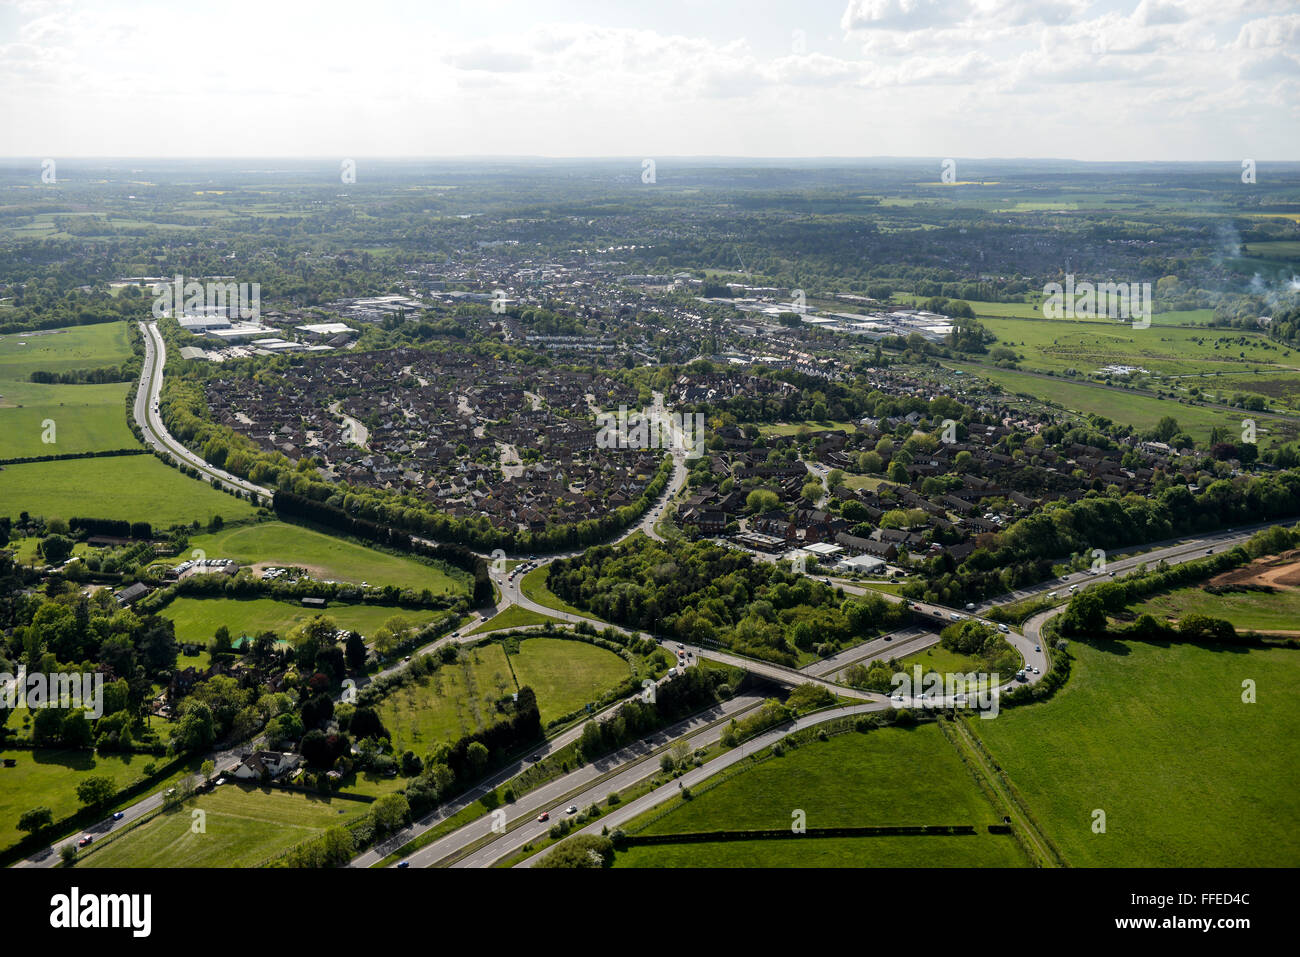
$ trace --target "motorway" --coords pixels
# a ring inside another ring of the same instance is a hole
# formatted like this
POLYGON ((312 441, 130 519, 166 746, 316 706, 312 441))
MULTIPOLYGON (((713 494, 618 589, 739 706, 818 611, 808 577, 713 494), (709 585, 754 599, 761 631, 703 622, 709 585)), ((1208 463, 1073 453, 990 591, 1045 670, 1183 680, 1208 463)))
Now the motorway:
MULTIPOLYGON (((438 866, 451 860, 454 866, 489 866, 543 837, 554 820, 566 814, 566 806, 602 803, 610 792, 625 789, 648 779, 659 771, 657 755, 625 750, 602 760, 597 770, 581 769, 525 795, 507 809, 506 833, 492 838, 492 821, 486 816, 449 834, 407 858, 408 866, 438 866), (535 819, 545 810, 550 821, 535 819)), ((892 705, 883 695, 872 695, 865 703, 828 709, 799 717, 795 722, 770 731, 695 768, 677 780, 691 787, 796 729, 848 715, 880 711, 892 705)), ((1121 554, 1106 567, 1118 575, 1145 563, 1178 564, 1247 540, 1262 525, 1168 543, 1139 554, 1121 554)), ((932 645, 938 638, 931 630, 915 627, 867 642, 809 667, 801 674, 832 674, 855 662, 903 656, 932 645)), ((1041 628, 1048 619, 1064 610, 1064 604, 1032 616, 1025 624, 1023 633, 1013 630, 1005 636, 1022 657, 1028 670, 1025 683, 1040 682, 1048 670, 1048 655, 1041 645, 1041 628)), ((671 798, 677 789, 665 786, 601 816, 595 824, 577 833, 599 833, 600 827, 613 827, 671 798)), ((1071 582, 1082 588, 1111 577, 1079 573, 1016 592, 1015 600, 1060 589, 1066 595, 1071 582)), ((792 670, 740 658, 703 648, 706 657, 717 658, 777 680, 789 684, 792 670)), ((913 602, 914 609, 923 616, 937 617, 947 625, 953 615, 969 618, 969 613, 930 603, 913 602)), ((724 726, 709 726, 686 738, 692 750, 718 741, 724 726)), ((943 696, 924 702, 909 697, 893 701, 893 706, 948 707, 958 702, 943 696)), ((1003 691, 1022 684, 1009 676, 1000 686, 1003 691)), ((976 614, 984 613, 994 604, 988 602, 976 608, 976 614)), ((868 590, 839 582, 860 595, 868 590)), ((836 693, 845 696, 846 689, 835 686, 836 693)), ((657 745, 665 741, 662 734, 654 739, 657 745)), ((902 600, 886 594, 887 599, 902 600)))
POLYGON ((145 357, 134 405, 134 418, 140 428, 146 444, 170 457, 173 461, 196 469, 209 481, 214 479, 227 489, 246 493, 251 492, 268 500, 272 497, 272 491, 210 465, 205 460, 188 449, 168 432, 159 415, 159 402, 163 381, 163 370, 166 359, 166 346, 155 321, 142 321, 138 323, 145 346, 145 357))

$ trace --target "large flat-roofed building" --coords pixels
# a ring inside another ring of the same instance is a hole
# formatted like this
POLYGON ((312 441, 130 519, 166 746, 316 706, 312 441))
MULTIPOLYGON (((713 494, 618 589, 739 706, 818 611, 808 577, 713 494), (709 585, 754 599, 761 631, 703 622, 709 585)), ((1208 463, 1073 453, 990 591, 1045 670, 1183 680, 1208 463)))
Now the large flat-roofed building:
POLYGON ((226 328, 215 328, 208 331, 207 336, 227 342, 232 342, 261 337, 274 336, 276 330, 257 323, 243 324, 235 324, 227 323, 226 328))
POLYGON ((231 321, 227 315, 214 313, 206 314, 187 314, 177 317, 178 323, 183 330, 192 334, 199 335, 222 329, 227 329, 231 327, 231 321))
POLYGON ((357 331, 342 322, 333 322, 331 323, 316 323, 296 326, 295 330, 302 333, 308 338, 316 340, 328 339, 338 335, 355 335, 357 331))

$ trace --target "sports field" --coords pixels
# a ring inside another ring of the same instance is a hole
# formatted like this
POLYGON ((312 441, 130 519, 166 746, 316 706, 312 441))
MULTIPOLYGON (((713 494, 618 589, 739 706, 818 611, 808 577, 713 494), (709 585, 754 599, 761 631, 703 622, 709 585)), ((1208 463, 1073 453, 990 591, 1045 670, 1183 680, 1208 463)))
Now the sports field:
POLYGON ((23 511, 48 518, 81 516, 150 522, 155 529, 197 521, 205 525, 214 514, 228 522, 252 517, 256 510, 248 501, 236 498, 178 472, 151 455, 78 459, 15 465, 0 467, 0 501, 6 514, 16 516, 23 511))
POLYGON ((1293 732, 1300 718, 1300 653, 1292 649, 1251 649, 1111 642, 1095 646, 1074 642, 1070 645, 1075 661, 1069 683, 1047 702, 1002 711, 995 720, 967 722, 1008 775, 1040 826, 1072 866, 1146 866, 1211 867, 1300 865, 1300 832, 1293 826, 1300 812, 1295 770, 1300 764, 1300 741, 1293 732), (1255 682, 1256 703, 1243 703, 1243 681, 1255 682), (1097 810, 1105 812, 1105 834, 1093 832, 1097 810))
MULTIPOLYGON (((196 536, 190 540, 190 549, 202 549, 208 558, 231 558, 243 564, 270 566, 299 566, 317 578, 357 583, 366 582, 372 586, 392 585, 419 590, 428 589, 435 594, 469 593, 469 574, 446 566, 427 565, 415 559, 392 555, 300 526, 271 521, 230 528, 215 533, 196 536)), ((190 557, 188 551, 177 560, 190 557)))
POLYGON ((368 803, 301 793, 258 788, 230 783, 190 800, 181 808, 165 812, 85 856, 77 867, 215 867, 232 868, 256 866, 280 852, 368 812, 368 803))

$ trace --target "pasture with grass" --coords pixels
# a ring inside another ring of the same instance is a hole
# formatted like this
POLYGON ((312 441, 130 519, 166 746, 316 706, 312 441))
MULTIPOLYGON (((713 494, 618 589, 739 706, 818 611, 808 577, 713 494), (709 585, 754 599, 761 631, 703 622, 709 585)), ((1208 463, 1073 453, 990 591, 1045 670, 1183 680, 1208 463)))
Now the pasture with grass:
POLYGON ((335 826, 343 825, 367 813, 369 803, 342 798, 259 788, 232 782, 196 797, 177 808, 166 811, 112 841, 90 851, 78 862, 77 867, 255 867, 272 857, 335 826), (195 811, 203 812, 203 831, 194 831, 195 811))
POLYGON ((1069 649, 1075 658, 1069 682, 1045 703, 1003 710, 995 720, 967 722, 1011 780, 1044 831, 1071 866, 1290 867, 1300 866, 1300 834, 1294 826, 1298 805, 1294 786, 1300 743, 1292 731, 1300 719, 1300 654, 1295 649, 1156 645, 1122 641, 1072 642, 1069 649), (1105 811, 1106 833, 1093 833, 1094 811, 1105 811), (1254 703, 1243 702, 1243 683, 1249 679, 1257 690, 1254 703))
POLYGON ((195 521, 205 526, 215 514, 227 522, 251 518, 256 511, 251 502, 214 489, 208 484, 181 474, 152 455, 78 459, 0 466, 0 498, 6 513, 16 517, 22 511, 47 518, 79 516, 149 522, 156 529, 195 521))
MULTIPOLYGON (((231 558, 242 564, 255 566, 304 567, 314 578, 358 583, 365 582, 372 586, 394 585, 419 591, 426 588, 435 594, 468 594, 470 585, 469 574, 444 564, 427 564, 414 558, 391 554, 318 532, 306 527, 276 521, 230 527, 215 533, 193 536, 188 548, 202 550, 208 558, 231 558)), ((175 560, 189 558, 188 552, 175 560)))

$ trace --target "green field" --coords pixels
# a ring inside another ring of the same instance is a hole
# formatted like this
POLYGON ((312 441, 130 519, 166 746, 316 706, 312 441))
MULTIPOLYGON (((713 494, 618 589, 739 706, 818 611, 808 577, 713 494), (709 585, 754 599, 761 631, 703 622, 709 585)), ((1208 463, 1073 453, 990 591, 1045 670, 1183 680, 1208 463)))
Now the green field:
POLYGON ((252 517, 255 511, 251 503, 216 490, 204 483, 183 475, 151 455, 67 460, 0 467, 0 501, 6 514, 16 516, 23 511, 46 518, 84 516, 150 522, 156 530, 197 520, 205 525, 213 515, 220 515, 228 522, 252 517))
MULTIPOLYGON (((469 593, 469 574, 457 569, 428 565, 414 559, 393 555, 295 525, 273 521, 241 526, 191 538, 189 547, 203 550, 208 558, 231 558, 243 564, 305 567, 314 577, 356 583, 365 581, 373 586, 392 585, 420 590, 427 588, 435 594, 469 593)), ((190 557, 187 551, 178 560, 190 557)))
POLYGON ((30 390, 40 390, 38 395, 27 397, 21 408, 0 408, 0 459, 10 459, 141 447, 127 425, 126 397, 129 386, 125 383, 85 385, 45 385, 29 384, 30 390))
POLYGON ((495 710, 494 701, 518 690, 500 643, 490 643, 463 652, 461 663, 446 664, 436 673, 400 687, 385 697, 376 709, 397 753, 409 749, 421 756, 426 755, 439 743, 449 743, 496 722, 502 715, 495 710))
POLYGON ((1047 702, 1005 710, 994 720, 968 722, 1007 774, 1044 831, 1072 866, 1234 867, 1300 865, 1300 833, 1294 825, 1300 805, 1295 788, 1300 743, 1293 731, 1300 720, 1300 652, 1286 649, 1214 649, 1198 646, 1107 642, 1097 647, 1075 641, 1069 646, 1076 657, 1069 683, 1047 702), (1247 678, 1257 682, 1258 703, 1242 703, 1242 684, 1247 678), (1092 833, 1093 813, 1099 809, 1106 813, 1106 834, 1092 833))
POLYGON ((985 667, 978 658, 950 651, 937 644, 921 652, 907 656, 898 662, 897 669, 911 674, 914 666, 919 664, 922 668, 922 674, 927 674, 932 671, 942 674, 980 672, 985 667))
POLYGON ((663 834, 720 830, 791 827, 794 810, 803 810, 808 828, 874 825, 974 825, 983 833, 970 837, 810 838, 806 840, 747 841, 636 847, 618 855, 618 866, 1025 866, 1025 859, 1011 836, 989 835, 985 827, 1001 820, 955 752, 933 723, 910 728, 881 728, 866 734, 851 732, 805 743, 787 753, 725 774, 716 787, 702 786, 690 800, 674 799, 666 808, 651 810, 625 828, 631 834, 663 834))
MULTIPOLYGON (((1099 386, 1057 377, 1045 377, 1007 370, 960 364, 953 364, 965 371, 992 381, 1011 393, 1023 393, 1048 400, 1081 414, 1094 413, 1141 430, 1151 429, 1166 415, 1174 417, 1183 429, 1200 441, 1208 441, 1213 426, 1227 427, 1231 433, 1239 433, 1245 412, 1236 413, 1189 405, 1118 389, 1099 386)), ((1267 437, 1276 430, 1279 439, 1283 433, 1281 424, 1272 420, 1261 420, 1259 426, 1261 448, 1273 444, 1267 437)))
POLYGON ((77 867, 211 867, 234 868, 255 866, 276 854, 364 814, 369 808, 368 803, 314 795, 229 784, 198 796, 175 811, 167 811, 86 855, 77 867), (200 833, 193 832, 194 811, 202 811, 204 830, 200 833))
POLYGON ((1152 327, 1139 330, 1115 321, 985 319, 982 323, 997 336, 998 345, 1007 346, 1024 356, 1022 366, 1028 370, 1063 372, 1071 368, 1084 375, 1098 373, 1105 365, 1118 364, 1136 365, 1158 374, 1188 375, 1219 372, 1266 371, 1278 366, 1294 370, 1300 363, 1295 352, 1259 333, 1223 329, 1152 327))
POLYGON ((463 652, 461 663, 445 664, 438 673, 397 689, 386 697, 376 709, 398 752, 409 748, 422 757, 440 742, 451 742, 500 719, 493 702, 527 684, 536 694, 543 723, 568 713, 595 699, 628 676, 630 670, 624 659, 610 651, 579 641, 547 638, 528 638, 521 642, 519 653, 507 659, 501 642, 483 644, 463 652))
POLYGON ((320 615, 333 619, 339 628, 356 631, 369 638, 387 620, 396 614, 415 626, 422 626, 440 617, 440 613, 392 606, 331 603, 323 612, 268 598, 242 599, 178 597, 162 609, 161 614, 174 622, 177 640, 207 645, 218 627, 225 625, 236 640, 242 635, 253 635, 269 630, 283 636, 295 627, 320 615))
POLYGON ((1230 621, 1238 630, 1289 631, 1300 634, 1300 591, 1254 592, 1232 592, 1215 595, 1196 587, 1188 587, 1152 597, 1130 609, 1134 615, 1149 613, 1161 619, 1177 619, 1188 614, 1202 614, 1230 621))
POLYGON ((510 657, 519 685, 531 686, 537 696, 543 724, 569 713, 597 699, 602 693, 627 678, 630 672, 628 662, 611 651, 581 641, 549 638, 530 638, 521 642, 519 653, 510 657))
POLYGON ((1025 867, 1024 856, 1012 835, 985 834, 946 836, 891 836, 709 842, 632 847, 616 854, 614 866, 625 868, 761 868, 774 867, 797 868, 906 867, 1025 867))
POLYGON ((834 421, 829 420, 820 422, 760 424, 759 429, 761 435, 776 435, 780 436, 791 435, 796 435, 802 430, 806 429, 813 432, 828 430, 842 430, 850 434, 856 432, 856 424, 848 421, 834 421))
POLYGON ((999 822, 1000 816, 982 793, 954 750, 933 723, 908 729, 889 727, 865 733, 851 732, 808 742, 780 757, 769 758, 686 801, 675 800, 669 813, 639 831, 635 822, 626 829, 631 833, 659 834, 710 830, 790 827, 794 808, 804 810, 809 828, 860 825, 985 825, 999 822))
MULTIPOLYGON (((0 757, 16 759, 17 763, 13 768, 0 768, 0 847, 8 847, 26 835, 16 827, 20 814, 39 806, 49 807, 56 821, 78 811, 81 805, 76 796, 76 785, 87 775, 107 776, 121 789, 144 777, 143 767, 150 762, 160 766, 168 759, 138 754, 97 754, 81 751, 36 749, 0 751, 0 757)), ((12 730, 18 731, 21 716, 15 715, 10 718, 12 730)))
POLYGON ((33 333, 0 335, 0 459, 139 447, 127 424, 126 399, 129 383, 66 385, 31 383, 28 378, 33 371, 67 372, 79 368, 117 367, 131 355, 126 323, 114 322, 33 333))
POLYGON ((544 615, 518 605, 511 605, 500 613, 487 620, 468 632, 468 634, 478 634, 502 629, 517 628, 555 623, 559 623, 559 619, 544 615))

